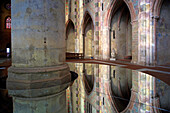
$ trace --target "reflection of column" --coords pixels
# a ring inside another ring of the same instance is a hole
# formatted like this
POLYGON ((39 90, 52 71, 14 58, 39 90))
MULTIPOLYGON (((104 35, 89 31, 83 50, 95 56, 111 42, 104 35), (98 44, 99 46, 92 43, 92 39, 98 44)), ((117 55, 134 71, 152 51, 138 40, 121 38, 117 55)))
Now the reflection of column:
POLYGON ((57 113, 66 113, 66 93, 65 91, 68 86, 71 79, 68 66, 65 63, 65 35, 64 31, 65 27, 65 2, 62 0, 39 0, 33 1, 27 0, 19 2, 12 0, 12 46, 12 53, 13 51, 12 60, 12 65, 9 69, 7 82, 9 93, 13 98, 14 109, 13 113, 29 113, 33 112, 40 113, 52 112, 57 113))
POLYGON ((158 97, 153 97, 152 106, 155 106, 152 108, 154 113, 161 113, 161 110, 157 108, 160 108, 160 100, 159 102, 160 98, 158 97))
POLYGON ((99 82, 100 86, 99 88, 100 96, 100 104, 101 104, 100 106, 101 112, 105 113, 105 111, 106 113, 109 108, 110 110, 110 107, 108 107, 108 103, 106 103, 110 100, 108 100, 109 96, 108 95, 109 91, 110 79, 110 66, 106 65, 99 65, 99 70, 100 68, 99 75, 99 80, 100 78, 99 82))
POLYGON ((154 95, 154 81, 153 83, 154 78, 151 76, 150 75, 139 72, 138 85, 138 94, 139 102, 143 104, 140 104, 139 108, 139 112, 144 112, 142 111, 148 112, 152 112, 152 106, 151 108, 152 104, 152 98, 154 95))

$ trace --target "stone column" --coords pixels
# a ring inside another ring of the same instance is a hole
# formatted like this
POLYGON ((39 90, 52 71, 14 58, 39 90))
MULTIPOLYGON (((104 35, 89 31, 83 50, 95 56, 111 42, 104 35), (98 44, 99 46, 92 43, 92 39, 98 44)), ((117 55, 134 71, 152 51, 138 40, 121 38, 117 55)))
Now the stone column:
POLYGON ((134 63, 138 63, 138 21, 136 20, 134 20, 131 22, 132 26, 132 61, 130 62, 134 63))
POLYGON ((20 1, 16 0, 11 0, 12 8, 12 15, 11 13, 12 21, 12 65, 9 69, 8 72, 7 87, 9 91, 9 95, 13 96, 13 112, 16 113, 66 113, 66 89, 70 83, 71 79, 71 74, 70 74, 68 65, 65 62, 65 50, 66 52, 65 43, 65 4, 64 0, 24 0, 20 1))
POLYGON ((111 31, 109 27, 104 27, 103 25, 103 32, 101 40, 102 40, 101 43, 102 49, 103 47, 102 52, 102 58, 105 60, 110 60, 111 54, 112 50, 111 52, 111 46, 110 48, 111 44, 111 38, 110 31, 111 31))

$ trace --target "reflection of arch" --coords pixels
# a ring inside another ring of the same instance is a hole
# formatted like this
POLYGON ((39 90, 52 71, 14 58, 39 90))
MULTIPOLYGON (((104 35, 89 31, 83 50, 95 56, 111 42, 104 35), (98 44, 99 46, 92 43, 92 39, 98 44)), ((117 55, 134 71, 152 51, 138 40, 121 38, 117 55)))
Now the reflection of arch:
POLYGON ((127 0, 113 0, 110 5, 109 8, 109 9, 105 16, 105 20, 104 23, 105 21, 104 25, 107 26, 109 26, 111 22, 111 18, 112 18, 116 11, 121 5, 123 2, 126 3, 127 6, 130 12, 131 17, 131 21, 134 21, 136 19, 136 15, 135 10, 132 3, 131 2, 127 2, 127 0))
POLYGON ((136 97, 137 93, 138 92, 134 92, 136 91, 131 90, 131 96, 129 102, 129 103, 125 109, 123 111, 119 112, 116 106, 115 101, 112 97, 113 97, 112 90, 111 92, 111 87, 109 84, 107 91, 108 89, 108 93, 109 99, 116 112, 117 113, 124 113, 133 108, 136 101, 137 95, 136 97))
MULTIPOLYGON (((86 90, 87 95, 90 95, 93 89, 94 85, 93 86, 92 88, 88 82, 87 75, 83 75, 83 81, 85 88, 85 92, 86 90)), ((92 77, 93 79, 93 84, 94 82, 94 77, 92 77)), ((90 76, 92 76, 91 74, 90 76)))
MULTIPOLYGON (((88 73, 85 66, 87 65, 83 64, 83 82, 85 91, 87 95, 90 95, 94 87, 94 74, 93 76, 94 72, 93 74, 93 68, 91 67, 92 68, 87 67, 87 69, 91 69, 91 75, 88 75, 88 73)), ((89 66, 88 64, 87 66, 89 66)))
POLYGON ((74 31, 75 29, 75 27, 73 22, 70 18, 66 23, 66 41, 68 38, 68 31, 71 29, 69 28, 73 28, 74 31))
POLYGON ((132 89, 132 70, 127 69, 118 67, 111 66, 110 69, 110 77, 111 81, 109 85, 109 95, 111 99, 111 102, 113 106, 116 110, 117 112, 121 112, 127 110, 127 106, 128 107, 130 103, 129 102, 130 98, 132 98, 132 97, 130 89, 132 89))

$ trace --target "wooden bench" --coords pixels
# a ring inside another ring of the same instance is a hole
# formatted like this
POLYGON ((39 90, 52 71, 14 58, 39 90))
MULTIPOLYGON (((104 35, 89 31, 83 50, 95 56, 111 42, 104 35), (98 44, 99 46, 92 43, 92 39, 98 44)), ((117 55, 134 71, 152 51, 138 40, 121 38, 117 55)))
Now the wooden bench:
POLYGON ((0 52, 0 58, 6 58, 7 57, 7 53, 5 52, 0 52))
POLYGON ((84 58, 83 53, 70 53, 66 52, 66 59, 83 59, 84 58))

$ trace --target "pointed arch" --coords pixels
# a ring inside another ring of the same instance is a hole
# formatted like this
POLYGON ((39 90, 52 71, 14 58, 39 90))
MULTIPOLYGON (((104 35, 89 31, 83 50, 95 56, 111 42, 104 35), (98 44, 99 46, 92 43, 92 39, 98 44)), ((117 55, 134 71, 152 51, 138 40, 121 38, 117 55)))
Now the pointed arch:
POLYGON ((113 0, 110 5, 109 8, 108 12, 106 13, 105 17, 104 21, 105 19, 104 24, 104 25, 109 27, 109 26, 111 22, 111 20, 113 16, 118 9, 123 3, 124 2, 127 6, 130 12, 131 17, 131 21, 135 21, 137 16, 136 15, 135 10, 133 6, 132 2, 129 2, 125 0, 113 0))
POLYGON ((132 28, 130 12, 128 7, 124 1, 122 0, 120 2, 114 3, 118 5, 114 8, 114 9, 111 15, 110 16, 109 25, 107 25, 109 28, 109 38, 110 44, 109 42, 110 53, 110 57, 113 57, 117 59, 126 59, 126 61, 130 62, 132 59, 132 28))
POLYGON ((69 19, 66 24, 66 39, 65 37, 66 41, 66 52, 69 53, 75 53, 76 49, 76 40, 75 27, 73 21, 70 19, 69 19))
POLYGON ((87 57, 85 58, 89 57, 93 57, 94 55, 94 51, 93 51, 94 49, 94 45, 93 47, 94 43, 93 45, 94 41, 93 42, 94 38, 94 22, 89 12, 87 10, 84 15, 82 26, 82 31, 83 41, 82 39, 83 43, 83 56, 87 57))
POLYGON ((152 10, 153 15, 155 18, 159 18, 162 5, 164 0, 155 0, 153 1, 152 10))
POLYGON ((89 12, 87 11, 86 11, 83 18, 82 29, 83 27, 83 33, 82 31, 83 35, 85 33, 85 29, 87 26, 88 22, 92 21, 93 25, 92 23, 92 29, 94 32, 94 22, 89 12))
POLYGON ((66 41, 68 38, 68 32, 70 28, 74 28, 72 29, 75 30, 75 26, 72 20, 70 18, 66 23, 65 27, 66 25, 65 29, 66 27, 66 41))

